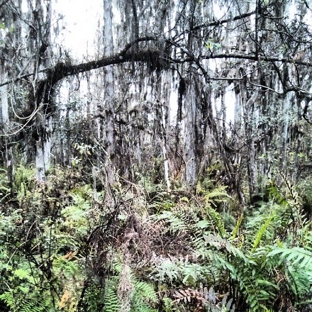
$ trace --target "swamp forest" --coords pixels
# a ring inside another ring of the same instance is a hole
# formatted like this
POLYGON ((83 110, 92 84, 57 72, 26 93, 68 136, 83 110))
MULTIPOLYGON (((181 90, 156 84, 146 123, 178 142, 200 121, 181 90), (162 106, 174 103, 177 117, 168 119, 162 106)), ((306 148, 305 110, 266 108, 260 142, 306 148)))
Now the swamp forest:
POLYGON ((263 311, 308 312, 312 310, 312 0, 88 0, 89 4, 79 0, 0 0, 0 312, 27 312, 259 312, 263 311), (82 21, 81 38, 85 27, 91 42, 74 47, 65 33, 73 33, 68 16, 62 10, 68 4, 75 23, 82 21), (80 3, 96 12, 96 18, 86 18, 80 3))

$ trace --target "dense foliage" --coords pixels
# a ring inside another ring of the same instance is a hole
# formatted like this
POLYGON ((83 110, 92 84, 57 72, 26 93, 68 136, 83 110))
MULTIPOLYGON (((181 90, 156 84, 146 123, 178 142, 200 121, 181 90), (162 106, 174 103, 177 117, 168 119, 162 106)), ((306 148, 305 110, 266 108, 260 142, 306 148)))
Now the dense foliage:
POLYGON ((171 312, 282 311, 312 311, 312 241, 311 228, 312 206, 312 139, 312 70, 312 6, 307 0, 105 0, 97 1, 97 25, 92 30, 89 23, 83 26, 95 34, 93 42, 80 45, 80 58, 68 43, 67 16, 60 10, 66 2, 77 5, 77 21, 86 13, 78 9, 78 4, 87 1, 35 0, 0 0, 0 311, 132 312, 149 311, 171 312))
POLYGON ((198 185, 195 193, 189 193, 181 187, 168 193, 165 186, 151 183, 148 177, 134 184, 120 178, 110 191, 114 205, 107 205, 105 191, 94 189, 78 167, 67 169, 58 167, 51 170, 49 183, 36 185, 34 169, 20 166, 17 170, 12 188, 10 188, 5 171, 1 170, 1 207, 0 226, 1 248, 1 311, 226 311, 310 311, 312 303, 312 248, 311 223, 307 218, 307 209, 311 209, 311 181, 307 180, 299 186, 290 185, 284 176, 284 185, 277 186, 272 179, 268 185, 264 200, 243 211, 236 200, 229 195, 223 185, 215 182, 213 174, 209 170, 198 185))

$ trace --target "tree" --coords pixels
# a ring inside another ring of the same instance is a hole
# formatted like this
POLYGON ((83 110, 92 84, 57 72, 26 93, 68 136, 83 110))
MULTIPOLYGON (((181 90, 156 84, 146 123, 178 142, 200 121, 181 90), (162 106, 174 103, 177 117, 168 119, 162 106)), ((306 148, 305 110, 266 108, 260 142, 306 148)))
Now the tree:
MULTIPOLYGON (((181 176, 192 189, 204 169, 218 159, 222 161, 225 181, 243 202, 244 198, 240 181, 247 173, 249 181, 249 196, 257 195, 263 185, 259 179, 272 173, 273 168, 288 171, 297 180, 298 173, 291 152, 299 152, 303 145, 295 137, 304 133, 298 127, 309 127, 310 75, 309 49, 311 41, 310 26, 304 22, 311 10, 306 2, 294 5, 287 1, 255 1, 244 3, 236 0, 231 8, 221 1, 212 6, 210 1, 185 0, 177 4, 173 2, 159 4, 134 0, 126 4, 117 1, 105 2, 104 27, 105 48, 103 57, 77 64, 68 60, 54 59, 50 51, 50 7, 37 2, 36 7, 24 14, 9 2, 2 5, 7 9, 17 13, 17 19, 30 29, 34 37, 28 40, 28 46, 36 52, 27 58, 33 62, 21 73, 13 72, 1 84, 2 88, 14 84, 23 88, 23 96, 31 100, 21 110, 26 119, 16 119, 27 138, 31 130, 36 144, 38 172, 42 172, 38 160, 49 156, 48 147, 51 134, 51 119, 58 109, 54 100, 59 85, 67 77, 79 75, 96 69, 105 68, 104 75, 105 92, 103 100, 104 105, 96 116, 102 124, 101 136, 92 138, 94 144, 104 140, 103 156, 97 155, 98 159, 106 159, 106 171, 115 173, 117 167, 126 178, 134 179, 147 163, 141 161, 151 156, 162 159, 162 169, 155 174, 162 180, 181 176), (229 119, 229 93, 235 109, 235 118, 229 119), (112 23, 112 12, 120 12, 121 22, 112 23), (287 18, 286 13, 293 9, 297 9, 298 15, 287 18), (128 159, 131 170, 124 165, 123 159, 128 159), (147 152, 148 144, 157 143, 147 152)), ((108 180, 113 184, 113 174, 109 173, 108 180)), ((49 166, 46 160, 42 168, 49 166)), ((43 180, 43 172, 37 178, 43 180)), ((301 161, 297 156, 296 163, 301 161)))

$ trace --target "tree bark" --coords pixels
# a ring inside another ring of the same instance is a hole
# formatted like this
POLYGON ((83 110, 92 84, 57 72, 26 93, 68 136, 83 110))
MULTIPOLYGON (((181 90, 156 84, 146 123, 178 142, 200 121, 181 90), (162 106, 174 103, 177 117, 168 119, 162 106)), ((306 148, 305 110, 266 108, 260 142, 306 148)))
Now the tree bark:
MULTIPOLYGON (((36 0, 36 4, 34 21, 37 31, 36 36, 37 36, 34 48, 36 57, 34 70, 35 72, 35 82, 37 79, 41 66, 45 67, 49 66, 50 58, 48 52, 51 41, 50 29, 51 25, 51 1, 46 2, 45 4, 40 1, 42 0, 36 0), (44 12, 47 14, 44 16, 44 12)), ((46 180, 47 172, 50 168, 51 152, 52 117, 52 115, 48 115, 41 119, 37 126, 40 128, 40 133, 36 141, 36 177, 38 182, 43 182, 46 180)), ((39 106, 41 103, 37 103, 39 106)))
MULTIPOLYGON (((114 165, 115 149, 114 120, 115 114, 114 91, 114 80, 113 65, 108 65, 104 73, 104 110, 106 113, 105 127, 106 131, 105 136, 105 143, 107 155, 105 162, 107 181, 108 185, 112 186, 115 182, 116 169, 114 165)), ((112 0, 104 0, 104 55, 113 55, 114 50, 113 33, 113 20, 112 0)))

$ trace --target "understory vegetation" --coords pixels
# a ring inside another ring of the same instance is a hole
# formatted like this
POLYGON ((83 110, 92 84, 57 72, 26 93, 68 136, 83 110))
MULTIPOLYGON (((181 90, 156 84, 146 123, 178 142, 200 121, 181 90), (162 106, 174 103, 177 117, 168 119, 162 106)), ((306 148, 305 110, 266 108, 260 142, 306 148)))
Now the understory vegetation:
POLYGON ((36 183, 34 168, 21 166, 15 172, 14 181, 8 181, 6 170, 0 170, 0 241, 0 289, 1 311, 30 312, 49 311, 104 311, 143 312, 162 311, 166 312, 181 311, 312 311, 312 241, 310 216, 312 205, 312 180, 308 178, 296 185, 291 185, 284 175, 268 181, 264 192, 255 203, 242 208, 237 200, 208 170, 196 187, 194 193, 180 186, 168 193, 165 185, 153 183, 145 177, 132 184, 116 175, 116 182, 109 192, 99 183, 86 178, 78 167, 68 168, 57 167, 50 171, 48 182, 41 184, 36 183))

